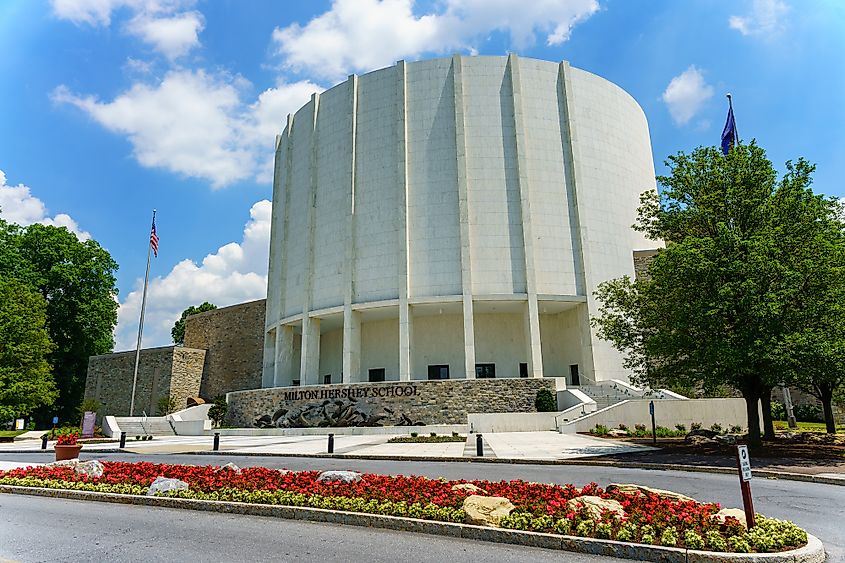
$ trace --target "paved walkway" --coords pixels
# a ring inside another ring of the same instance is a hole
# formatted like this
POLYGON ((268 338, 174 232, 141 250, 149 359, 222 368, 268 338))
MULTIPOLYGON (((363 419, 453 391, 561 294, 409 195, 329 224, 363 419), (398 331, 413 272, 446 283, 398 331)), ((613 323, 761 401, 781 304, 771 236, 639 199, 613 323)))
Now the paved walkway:
MULTIPOLYGON (((633 452, 644 452, 652 449, 646 446, 547 431, 543 432, 496 433, 484 434, 486 456, 504 459, 541 460, 570 459, 633 452)), ((469 435, 466 442, 424 443, 388 443, 389 439, 395 435, 339 435, 334 437, 334 453, 367 456, 392 456, 438 458, 475 457, 475 435, 469 435)), ((220 451, 249 454, 304 455, 327 454, 327 436, 220 436, 220 451)), ((127 440, 125 450, 133 453, 151 455, 211 451, 213 446, 213 436, 169 436, 157 437, 151 441, 127 440)), ((4 451, 39 451, 42 443, 26 441, 0 445, 0 457, 4 451)), ((118 450, 118 441, 100 444, 85 444, 84 452, 105 452, 118 450)), ((52 450, 54 442, 49 442, 47 450, 52 450)))

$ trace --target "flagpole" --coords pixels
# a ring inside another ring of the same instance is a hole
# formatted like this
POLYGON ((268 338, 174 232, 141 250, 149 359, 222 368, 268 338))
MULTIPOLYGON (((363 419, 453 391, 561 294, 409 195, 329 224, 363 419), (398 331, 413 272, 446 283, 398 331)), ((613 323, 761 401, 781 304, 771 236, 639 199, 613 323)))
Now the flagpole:
MULTIPOLYGON (((145 308, 151 259, 152 245, 148 240, 148 252, 144 285, 137 341, 134 368, 131 398, 129 416, 134 416, 134 405, 140 354, 144 321, 145 308)), ((153 225, 155 222, 156 210, 154 208, 152 218, 153 225)))
MULTIPOLYGON (((735 116, 734 117, 734 133, 736 137, 736 144, 739 145, 740 143, 740 138, 738 134, 738 128, 736 127, 735 116)), ((732 104, 732 97, 731 93, 727 93, 727 98, 729 102, 729 106, 731 114, 732 115, 733 115, 732 104)))

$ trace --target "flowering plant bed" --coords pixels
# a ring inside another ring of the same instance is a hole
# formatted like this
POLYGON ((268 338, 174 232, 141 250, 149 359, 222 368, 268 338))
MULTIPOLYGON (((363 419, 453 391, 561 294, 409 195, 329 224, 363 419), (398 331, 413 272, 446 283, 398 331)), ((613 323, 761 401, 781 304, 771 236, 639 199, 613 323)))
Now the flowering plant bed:
POLYGON ((733 552, 770 552, 797 548, 807 544, 807 533, 792 523, 758 516, 758 525, 749 531, 735 518, 716 518, 720 505, 671 498, 649 491, 605 490, 592 483, 578 489, 572 485, 555 485, 515 481, 452 481, 414 476, 363 474, 347 481, 326 479, 317 471, 295 472, 258 467, 235 469, 225 467, 115 462, 102 462, 102 476, 96 477, 77 472, 73 466, 46 466, 0 471, 0 485, 7 485, 144 495, 158 476, 187 482, 187 488, 158 494, 171 497, 307 507, 416 518, 447 522, 464 522, 468 520, 468 499, 511 501, 510 513, 494 523, 504 528, 686 548, 733 552), (590 506, 591 502, 605 503, 611 508, 590 506))

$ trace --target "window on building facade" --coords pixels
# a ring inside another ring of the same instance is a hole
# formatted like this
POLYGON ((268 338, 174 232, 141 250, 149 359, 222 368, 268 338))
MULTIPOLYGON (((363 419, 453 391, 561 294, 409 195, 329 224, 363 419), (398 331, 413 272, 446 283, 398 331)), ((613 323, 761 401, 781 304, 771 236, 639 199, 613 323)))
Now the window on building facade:
POLYGON ((385 369, 383 368, 368 369, 368 374, 369 382, 381 382, 385 381, 385 369))
POLYGON ((442 380, 449 379, 449 365, 428 365, 428 380, 442 380))
POLYGON ((331 384, 332 382, 332 378, 331 374, 328 374, 323 376, 323 383, 326 384, 331 384))
POLYGON ((476 364, 475 366, 476 378, 495 378, 495 363, 484 363, 482 364, 476 364))
POLYGON ((300 386, 300 380, 296 379, 294 380, 292 380, 292 386, 300 386))
POLYGON ((519 363, 519 377, 527 378, 528 376, 528 364, 526 363, 519 363))

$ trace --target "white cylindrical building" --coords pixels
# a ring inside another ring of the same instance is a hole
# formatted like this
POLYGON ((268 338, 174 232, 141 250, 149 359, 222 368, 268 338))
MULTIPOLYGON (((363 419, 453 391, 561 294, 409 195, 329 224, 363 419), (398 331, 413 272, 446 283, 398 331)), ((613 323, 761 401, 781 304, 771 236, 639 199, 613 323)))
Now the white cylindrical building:
POLYGON ((313 98, 289 119, 276 145, 263 381, 263 387, 349 382, 488 377, 561 377, 571 385, 627 376, 619 354, 607 343, 597 339, 588 322, 596 309, 592 294, 599 282, 634 273, 633 251, 656 246, 632 229, 641 192, 656 189, 647 121, 635 99, 614 84, 567 64, 511 57, 455 57, 396 65, 349 79, 313 98))

